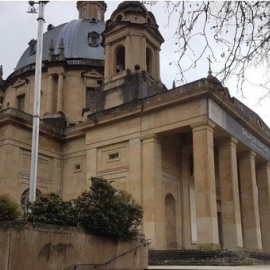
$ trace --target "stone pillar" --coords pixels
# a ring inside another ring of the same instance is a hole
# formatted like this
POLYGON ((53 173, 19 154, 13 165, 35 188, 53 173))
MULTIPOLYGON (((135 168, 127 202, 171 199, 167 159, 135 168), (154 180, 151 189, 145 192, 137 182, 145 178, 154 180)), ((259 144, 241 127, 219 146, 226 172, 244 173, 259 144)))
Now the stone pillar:
POLYGON ((141 180, 142 172, 141 151, 141 142, 140 138, 134 138, 129 140, 129 172, 128 191, 132 193, 133 197, 138 203, 142 205, 142 196, 141 189, 142 191, 141 180))
POLYGON ((160 49, 158 49, 158 51, 157 49, 155 53, 156 55, 155 54, 156 62, 156 66, 155 64, 156 68, 156 73, 155 77, 157 78, 155 78, 157 81, 161 81, 160 74, 160 52, 159 54, 160 49))
POLYGON ((213 125, 209 123, 197 125, 192 126, 193 138, 193 147, 194 169, 195 199, 196 197, 196 209, 197 229, 198 243, 199 247, 213 247, 211 248, 219 247, 218 228, 217 216, 216 193, 215 173, 214 166, 214 160, 213 125))
POLYGON ((244 248, 251 250, 261 250, 262 248, 261 234, 260 225, 259 213, 258 200, 258 191, 256 182, 255 159, 256 154, 252 151, 248 151, 239 155, 239 168, 240 184, 240 188, 242 212, 242 225, 244 240, 244 248))
POLYGON ((125 39, 126 44, 125 49, 125 69, 129 69, 133 70, 134 66, 134 64, 132 67, 133 61, 133 54, 131 52, 132 48, 131 39, 131 35, 129 34, 127 35, 126 36, 126 41, 125 39))
POLYGON ((263 251, 270 252, 270 235, 269 231, 270 225, 270 164, 268 163, 263 163, 265 164, 260 164, 257 168, 257 176, 256 174, 259 194, 259 204, 260 222, 261 226, 262 244, 263 251))
POLYGON ((115 64, 116 66, 115 59, 115 55, 113 55, 112 49, 111 45, 107 44, 105 44, 105 51, 104 74, 104 81, 105 83, 109 81, 115 73, 115 64))
POLYGON ((162 192, 161 157, 161 144, 156 136, 150 136, 152 137, 143 138, 142 145, 142 198, 143 203, 142 204, 144 211, 143 225, 142 230, 146 237, 147 238, 151 239, 152 244, 151 247, 155 249, 163 249, 165 244, 165 227, 164 223, 165 213, 165 199, 162 192))
POLYGON ((59 111, 63 112, 63 88, 64 76, 61 72, 61 74, 59 74, 58 79, 58 83, 57 100, 57 111, 59 111))
POLYGON ((90 182, 91 177, 96 177, 97 173, 97 148, 89 148, 91 149, 87 149, 86 164, 87 168, 86 179, 85 185, 88 190, 91 185, 91 180, 90 182))
POLYGON ((53 112, 53 76, 54 75, 50 74, 48 76, 47 96, 47 112, 53 112))
MULTIPOLYGON (((146 41, 146 37, 144 36, 142 37, 141 38, 141 51, 140 55, 141 59, 140 64, 141 62, 140 66, 141 64, 141 70, 147 70, 146 61, 146 48, 147 46, 146 41)), ((134 64, 136 64, 135 62, 134 64)))
POLYGON ((243 248, 242 228, 241 223, 240 200, 239 195, 238 180, 237 163, 237 159, 236 148, 237 140, 233 138, 229 138, 219 142, 218 148, 219 156, 219 168, 221 203, 221 210, 222 228, 223 244, 225 248, 230 248, 234 249, 239 248, 243 248))

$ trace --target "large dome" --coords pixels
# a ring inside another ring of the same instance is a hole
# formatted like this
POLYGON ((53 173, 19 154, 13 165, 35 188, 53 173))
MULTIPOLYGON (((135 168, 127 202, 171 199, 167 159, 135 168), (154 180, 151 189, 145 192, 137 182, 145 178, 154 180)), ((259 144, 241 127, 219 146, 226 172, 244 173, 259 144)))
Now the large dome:
MULTIPOLYGON (((63 39, 64 49, 64 55, 66 59, 83 59, 104 60, 104 52, 103 48, 100 44, 101 40, 101 34, 105 28, 105 24, 103 21, 91 20, 84 20, 80 19, 78 20, 73 20, 68 23, 60 25, 56 27, 50 26, 48 28, 49 30, 44 34, 43 45, 43 61, 49 60, 49 54, 51 41, 53 40, 55 50, 54 52, 55 54, 59 53, 59 48, 61 40, 63 39), (94 32, 97 38, 97 43, 94 47, 89 44, 89 35, 94 32)), ((15 72, 22 68, 30 65, 35 63, 36 55, 31 46, 31 40, 28 47, 21 57, 15 69, 15 72)), ((32 40, 32 46, 35 46, 35 42, 36 41, 32 40)))

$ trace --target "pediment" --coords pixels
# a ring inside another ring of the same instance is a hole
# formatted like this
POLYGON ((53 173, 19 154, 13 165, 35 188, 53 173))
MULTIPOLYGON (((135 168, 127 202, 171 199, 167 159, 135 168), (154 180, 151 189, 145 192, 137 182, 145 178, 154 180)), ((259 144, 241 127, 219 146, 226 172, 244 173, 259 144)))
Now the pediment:
POLYGON ((122 24, 118 24, 114 23, 107 28, 103 33, 102 35, 107 36, 107 35, 112 33, 115 32, 121 32, 121 34, 123 34, 127 28, 127 26, 128 22, 126 22, 122 24))
POLYGON ((23 85, 28 83, 30 81, 27 79, 22 79, 21 78, 17 79, 17 80, 12 86, 13 88, 17 88, 23 85))
POLYGON ((94 69, 92 70, 87 72, 83 72, 82 75, 83 78, 90 78, 101 79, 103 78, 103 74, 100 73, 94 69))

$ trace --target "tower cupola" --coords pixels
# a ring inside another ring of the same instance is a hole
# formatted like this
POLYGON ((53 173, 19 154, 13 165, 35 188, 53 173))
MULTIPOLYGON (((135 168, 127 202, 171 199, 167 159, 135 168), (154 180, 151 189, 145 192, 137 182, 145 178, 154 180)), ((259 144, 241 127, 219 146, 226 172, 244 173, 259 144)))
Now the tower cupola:
POLYGON ((159 55, 160 47, 164 40, 158 29, 158 27, 154 15, 139 1, 126 1, 118 5, 120 6, 113 12, 110 19, 106 23, 106 28, 102 35, 103 35, 103 45, 105 49, 105 83, 116 79, 126 75, 127 70, 134 72, 147 72, 152 79, 156 81, 160 81, 160 72, 159 55))
POLYGON ((100 21, 104 21, 105 14, 107 7, 106 3, 103 1, 78 1, 77 4, 77 8, 79 12, 79 19, 83 19, 100 21))

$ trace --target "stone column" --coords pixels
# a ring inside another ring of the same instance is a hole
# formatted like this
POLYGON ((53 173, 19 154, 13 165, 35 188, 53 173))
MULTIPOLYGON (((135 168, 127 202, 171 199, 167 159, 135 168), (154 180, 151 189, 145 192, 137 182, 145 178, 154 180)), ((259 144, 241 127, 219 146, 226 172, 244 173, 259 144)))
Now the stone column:
POLYGON ((62 73, 58 75, 58 83, 57 100, 57 111, 59 111, 63 112, 63 88, 64 76, 62 73))
POLYGON ((259 204, 260 222, 261 226, 262 244, 263 251, 270 252, 270 235, 269 231, 270 227, 270 164, 268 163, 263 163, 265 164, 260 164, 257 168, 257 176, 256 174, 259 194, 259 204))
POLYGON ((239 168, 240 184, 240 188, 242 212, 242 226, 244 238, 244 248, 252 250, 261 250, 262 248, 261 234, 260 225, 259 213, 258 200, 258 193, 256 181, 255 160, 256 153, 249 151, 239 155, 239 168))
POLYGON ((218 228, 217 216, 216 193, 215 173, 214 166, 214 154, 213 131, 214 125, 210 123, 206 123, 204 124, 196 125, 192 126, 193 138, 193 147, 194 169, 194 180, 195 188, 196 208, 197 230, 198 241, 198 245, 202 247, 219 247, 218 228))
POLYGON ((53 76, 54 75, 50 74, 48 76, 47 96, 47 112, 53 112, 53 76))
POLYGON ((162 192, 161 157, 161 144, 156 136, 150 136, 152 137, 143 138, 142 145, 142 197, 144 213, 143 224, 142 230, 146 237, 151 239, 152 244, 151 246, 155 249, 163 249, 165 244, 165 226, 164 222, 165 214, 165 200, 162 192))
POLYGON ((219 142, 218 148, 219 156, 219 168, 221 203, 221 210, 222 226, 223 244, 225 248, 230 248, 234 249, 243 247, 242 228, 241 223, 240 200, 239 195, 238 180, 237 163, 237 159, 236 148, 237 140, 233 138, 229 138, 219 142))
MULTIPOLYGON (((193 150, 188 147, 182 147, 181 156, 180 161, 181 159, 181 172, 180 191, 181 189, 180 195, 181 201, 180 199, 178 203, 178 207, 182 210, 182 249, 192 249, 192 243, 197 243, 197 234, 196 217, 194 218, 194 212, 196 216, 196 209, 193 213, 191 211, 193 205, 192 202, 191 189, 194 190, 193 173, 192 166, 193 162, 191 161, 192 157, 191 154, 193 150)), ((195 198, 194 201, 195 203, 195 198)))

